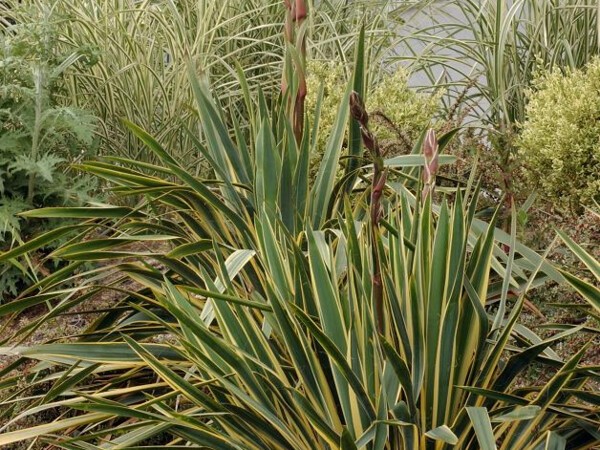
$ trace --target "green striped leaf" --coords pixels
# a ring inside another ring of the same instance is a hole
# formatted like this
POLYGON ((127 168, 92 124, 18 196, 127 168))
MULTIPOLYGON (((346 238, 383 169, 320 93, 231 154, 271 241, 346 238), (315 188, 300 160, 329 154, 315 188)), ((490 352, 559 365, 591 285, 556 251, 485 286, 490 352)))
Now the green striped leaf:
POLYGON ((467 407, 466 409, 473 426, 479 445, 480 450, 496 450, 495 439, 489 416, 486 408, 478 407, 467 407))

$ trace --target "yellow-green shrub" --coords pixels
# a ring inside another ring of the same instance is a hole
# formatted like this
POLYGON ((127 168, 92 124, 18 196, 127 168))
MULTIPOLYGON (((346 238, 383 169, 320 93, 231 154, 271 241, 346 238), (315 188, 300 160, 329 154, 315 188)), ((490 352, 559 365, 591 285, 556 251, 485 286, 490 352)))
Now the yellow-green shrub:
POLYGON ((368 96, 366 108, 373 114, 381 113, 388 119, 393 128, 389 127, 379 120, 375 119, 374 131, 380 142, 395 141, 404 145, 409 144, 412 148, 412 144, 426 127, 430 126, 432 119, 438 109, 440 94, 429 95, 417 93, 408 86, 408 73, 404 68, 400 68, 390 75, 383 77, 368 96))
MULTIPOLYGON (((370 126, 383 147, 391 147, 391 153, 398 153, 402 151, 408 151, 423 129, 428 126, 438 107, 439 95, 418 94, 408 86, 408 72, 400 67, 393 73, 385 76, 373 86, 367 96, 366 106, 371 117, 370 126)), ((318 135, 315 155, 313 155, 313 161, 318 161, 324 149, 340 103, 348 80, 348 75, 343 64, 337 61, 331 62, 309 61, 307 72, 307 96, 306 103, 308 118, 313 123, 319 88, 323 85, 323 99, 321 109, 319 127, 321 131, 318 135)))
POLYGON ((583 70, 568 71, 565 75, 557 70, 543 75, 535 82, 533 90, 528 94, 529 100, 526 112, 526 121, 523 125, 517 144, 526 176, 531 185, 537 187, 547 198, 564 206, 569 205, 578 209, 582 205, 590 205, 593 199, 600 200, 600 59, 595 59, 583 70))

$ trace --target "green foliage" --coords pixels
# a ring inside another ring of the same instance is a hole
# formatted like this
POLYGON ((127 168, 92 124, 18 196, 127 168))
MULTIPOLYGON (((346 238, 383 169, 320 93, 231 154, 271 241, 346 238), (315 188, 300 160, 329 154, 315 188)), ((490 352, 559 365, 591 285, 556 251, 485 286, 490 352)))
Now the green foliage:
POLYGON ((568 71, 565 75, 560 70, 555 70, 540 77, 529 95, 526 120, 523 125, 517 144, 519 149, 518 155, 522 162, 531 185, 538 187, 546 198, 559 205, 570 205, 576 209, 583 205, 592 206, 594 200, 600 201, 600 105, 600 59, 596 59, 583 70, 568 71))
MULTIPOLYGON (((48 258, 69 261, 68 265, 27 288, 16 301, 0 306, 0 314, 8 319, 43 304, 48 311, 10 336, 2 336, 0 354, 19 356, 16 361, 0 371, 0 446, 31 439, 71 450, 102 447, 141 448, 156 439, 175 448, 340 450, 463 449, 588 448, 598 440, 598 410, 581 402, 598 400, 596 395, 586 391, 586 382, 597 377, 596 370, 580 365, 588 345, 564 361, 550 347, 582 329, 568 326, 545 340, 517 323, 528 289, 550 279, 560 284, 568 277, 516 239, 517 217, 513 207, 510 235, 495 227, 499 211, 489 223, 476 219, 478 190, 471 185, 423 196, 422 179, 432 191, 437 167, 454 159, 441 153, 454 133, 438 136, 428 132, 426 146, 418 138, 410 154, 385 159, 376 151, 357 159, 355 182, 345 184, 339 169, 347 133, 350 110, 367 122, 348 83, 338 83, 336 106, 323 107, 323 98, 315 102, 314 122, 332 116, 331 126, 314 134, 307 127, 297 140, 289 109, 294 88, 270 101, 240 73, 238 102, 210 88, 211 73, 197 74, 197 61, 187 61, 194 107, 190 106, 190 132, 184 136, 214 170, 206 180, 185 160, 142 127, 125 120, 127 131, 152 158, 111 157, 82 164, 81 168, 109 185, 116 196, 134 199, 128 206, 48 207, 25 212, 27 218, 73 220, 77 223, 54 229, 0 255, 0 261, 11 261, 63 240, 48 258), (114 300, 75 341, 25 345, 26 339, 54 318, 109 292, 114 300), (554 371, 544 386, 517 387, 513 381, 535 363, 554 371), (18 427, 30 417, 55 410, 61 413, 36 427, 18 427), (309 158, 321 139, 324 152, 315 177, 310 177, 309 158), (84 274, 77 271, 86 260, 105 263, 84 274), (67 279, 76 284, 71 290, 61 287, 67 279), (28 366, 23 376, 14 373, 28 366)), ((358 49, 352 87, 361 92, 366 61, 358 49)), ((297 88, 299 75, 288 69, 285 82, 297 88)), ((349 138, 352 155, 360 156, 360 142, 349 138)), ((291 44, 285 54, 287 62, 299 53, 291 44)), ((597 265, 579 250, 578 255, 595 271, 597 265)), ((365 48, 362 32, 358 48, 365 48)), ((366 143, 371 133, 361 133, 366 143)))
POLYGON ((400 66, 390 75, 384 75, 367 96, 366 106, 375 123, 373 130, 387 154, 409 153, 422 132, 428 127, 434 126, 433 119, 438 111, 440 98, 440 93, 432 95, 417 93, 408 86, 409 73, 400 66))
MULTIPOLYGON (((387 154, 391 156, 403 153, 410 153, 415 143, 425 128, 430 125, 439 107, 440 95, 418 94, 408 86, 408 72, 401 67, 391 74, 384 74, 378 82, 373 81, 366 95, 366 106, 372 118, 372 130, 387 154)), ((324 150, 327 137, 336 117, 336 109, 344 94, 344 87, 349 83, 346 68, 342 63, 335 61, 323 62, 314 60, 309 62, 307 69, 307 83, 308 93, 306 101, 309 122, 314 124, 314 113, 322 90, 319 120, 319 133, 315 145, 315 150, 311 158, 311 167, 318 167, 324 150)))
MULTIPOLYGON (((35 0, 16 17, 26 21, 31 9, 46 13, 61 24, 59 44, 63 50, 86 47, 98 62, 91 67, 77 63, 68 76, 68 94, 74 104, 94 112, 103 122, 99 132, 102 137, 101 154, 141 159, 151 162, 155 158, 131 134, 121 121, 123 117, 133 119, 172 152, 174 156, 199 172, 208 166, 195 151, 193 140, 185 131, 195 129, 197 123, 193 108, 194 99, 188 83, 186 66, 191 58, 197 71, 207 77, 223 102, 224 108, 236 113, 243 120, 239 125, 243 131, 248 125, 248 112, 244 110, 243 93, 237 81, 237 70, 242 68, 254 94, 259 86, 268 100, 276 96, 280 89, 285 43, 281 32, 286 8, 272 0, 169 1, 163 0, 149 1, 127 0, 112 1, 82 0, 53 0, 51 10, 47 0, 35 0)), ((306 23, 306 34, 311 53, 317 57, 347 61, 352 58, 355 35, 363 18, 368 17, 369 42, 374 46, 373 57, 378 57, 375 48, 383 49, 389 34, 384 25, 387 0, 360 0, 349 3, 344 0, 315 2, 311 9, 311 20, 306 23)), ((7 0, 19 9, 17 0, 7 0)))
POLYGON ((446 103, 448 110, 453 110, 457 100, 464 104, 469 119, 492 127, 497 132, 512 132, 515 125, 525 120, 526 94, 539 71, 556 67, 582 68, 599 52, 598 3, 594 0, 519 0, 512 2, 501 0, 453 0, 445 3, 421 1, 422 10, 412 19, 414 33, 402 34, 398 59, 411 63, 411 69, 433 84, 447 87, 450 94, 446 103))
MULTIPOLYGON (((52 434, 55 445, 71 449, 113 444, 134 447, 155 436, 169 436, 169 443, 223 449, 386 449, 481 448, 478 442, 497 442, 503 449, 538 448, 553 429, 570 449, 585 448, 596 439, 593 410, 565 407, 585 393, 581 386, 591 374, 578 364, 584 350, 564 362, 548 347, 578 330, 569 329, 545 341, 516 324, 528 288, 549 277, 561 282, 562 276, 540 256, 494 226, 475 219, 477 192, 467 191, 435 206, 429 195, 423 204, 410 188, 426 160, 419 153, 384 160, 389 179, 383 190, 381 228, 374 229, 369 215, 370 165, 360 167, 357 187, 346 196, 339 190, 337 169, 348 116, 348 88, 338 110, 321 167, 313 183, 308 177, 309 136, 298 146, 282 98, 271 115, 262 98, 246 104, 253 120, 251 140, 234 142, 208 87, 191 75, 201 124, 208 141, 197 147, 214 166, 215 178, 207 181, 194 176, 150 135, 131 123, 128 127, 162 162, 155 175, 147 175, 147 163, 120 159, 120 167, 106 162, 88 162, 83 169, 113 183, 116 194, 130 196, 146 195, 136 207, 48 208, 28 212, 30 217, 79 218, 82 235, 59 247, 53 255, 70 261, 73 268, 85 260, 114 261, 89 274, 80 274, 76 296, 57 287, 72 271, 43 280, 0 312, 11 315, 52 298, 54 304, 46 315, 19 332, 19 341, 51 318, 109 288, 116 294, 114 307, 102 314, 76 342, 2 348, 2 352, 24 357, 0 374, 5 397, 1 414, 10 418, 0 437, 1 445, 52 434), (512 388, 511 382, 534 361, 559 369, 544 387, 512 388), (31 370, 23 383, 33 387, 49 382, 53 387, 22 399, 18 377, 7 374, 29 358, 45 362, 31 370), (374 314, 375 289, 373 248, 378 250, 385 321, 379 334, 374 314), (69 413, 36 428, 14 429, 20 420, 52 408, 66 408, 69 413), (487 310, 488 299, 501 297, 495 313, 487 310), (25 402, 29 405, 20 415, 14 409, 25 402), (50 376, 41 370, 48 365, 54 369, 50 376)), ((68 227, 47 234, 0 257, 8 260, 69 233, 68 227)))
MULTIPOLYGON (((42 17, 37 22, 35 17, 31 17, 30 21, 13 26, 0 35, 0 140, 0 238, 4 243, 4 250, 12 244, 21 242, 41 230, 46 230, 56 225, 49 221, 24 221, 18 214, 33 207, 78 205, 89 199, 95 184, 89 177, 76 176, 64 166, 93 154, 95 118, 83 111, 69 106, 61 106, 59 98, 62 92, 61 76, 76 60, 85 58, 85 54, 78 51, 67 54, 58 53, 56 44, 57 32, 56 25, 42 17)), ((26 263, 13 261, 0 267, 0 292, 3 297, 17 294, 24 286, 28 277, 26 263)))
POLYGON ((442 2, 423 0, 414 16, 407 16, 410 33, 399 33, 397 59, 417 75, 415 79, 426 87, 436 86, 445 90, 444 103, 448 120, 454 123, 470 123, 481 129, 478 133, 481 143, 491 150, 482 152, 479 160, 484 170, 492 173, 485 187, 495 187, 510 197, 526 199, 529 193, 519 175, 521 166, 516 147, 518 128, 526 119, 527 91, 532 88, 537 73, 555 67, 576 69, 584 67, 600 50, 598 4, 596 0, 457 0, 442 2))
POLYGON ((584 249, 562 232, 559 232, 559 235, 569 248, 589 270, 595 278, 596 285, 565 272, 564 275, 568 282, 595 310, 595 318, 600 311, 600 290, 597 286, 600 281, 600 262, 596 260, 584 249))

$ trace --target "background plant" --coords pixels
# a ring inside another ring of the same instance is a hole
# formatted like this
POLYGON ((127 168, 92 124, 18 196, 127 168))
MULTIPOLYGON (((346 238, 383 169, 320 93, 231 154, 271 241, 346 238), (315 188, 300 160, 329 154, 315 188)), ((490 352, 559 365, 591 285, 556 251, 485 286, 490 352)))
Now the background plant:
MULTIPOLYGON (((60 52, 55 43, 57 32, 55 24, 44 17, 31 17, 28 22, 12 26, 0 35, 1 54, 0 67, 0 116, 2 125, 0 129, 0 234, 3 250, 55 225, 48 221, 28 221, 18 217, 18 213, 36 207, 77 205, 89 200, 96 185, 87 177, 73 174, 66 169, 66 164, 93 154, 95 118, 82 110, 69 106, 61 106, 56 97, 61 95, 61 82, 65 72, 78 60, 86 60, 86 54, 78 50, 65 54, 60 52)), ((36 277, 35 269, 31 273, 27 267, 32 261, 21 260, 6 263, 2 266, 0 278, 0 290, 3 299, 15 295, 36 277)))
POLYGON ((600 114, 600 104, 592 93, 597 92, 600 81, 600 60, 596 59, 583 70, 568 71, 565 75, 558 69, 541 76, 530 93, 527 109, 527 118, 523 125, 517 145, 519 149, 519 157, 522 161, 530 183, 540 189, 541 193, 555 204, 576 206, 581 205, 593 206, 593 201, 600 199, 600 130, 597 119, 600 114))
MULTIPOLYGON (((441 83, 448 86, 450 95, 455 99, 461 95, 465 87, 469 87, 469 94, 463 97, 465 104, 474 111, 473 116, 501 131, 525 120, 526 93, 540 70, 556 67, 583 68, 598 52, 598 4, 591 0, 552 0, 540 2, 532 0, 520 0, 511 4, 497 0, 482 1, 452 1, 442 7, 434 2, 422 2, 421 15, 427 15, 430 26, 421 26, 419 18, 414 21, 419 27, 415 32, 402 37, 402 50, 414 51, 411 56, 400 55, 399 60, 408 60, 415 71, 420 71, 424 78, 435 84, 441 83)), ((451 106, 453 102, 451 97, 446 105, 451 106)))
POLYGON ((407 26, 414 26, 414 33, 402 33, 398 43, 398 59, 408 65, 416 76, 412 82, 419 85, 443 87, 447 92, 444 102, 449 114, 483 129, 483 146, 496 155, 483 155, 482 161, 490 161, 494 171, 502 174, 494 185, 511 196, 525 190, 518 176, 521 166, 515 144, 518 134, 518 125, 526 120, 527 91, 533 87, 537 73, 557 67, 575 69, 584 67, 599 52, 598 17, 598 3, 593 0, 519 0, 514 2, 461 0, 446 2, 421 2, 419 12, 407 26))
MULTIPOLYGON (((199 170, 207 165, 197 164, 201 158, 185 130, 198 130, 193 107, 194 100, 187 81, 187 62, 192 59, 198 71, 208 78, 222 100, 225 109, 237 112, 238 117, 245 118, 249 114, 244 108, 243 93, 237 82, 237 72, 242 69, 253 92, 259 86, 269 101, 279 91, 286 44, 281 32, 284 24, 285 11, 279 3, 268 0, 228 0, 219 2, 114 0, 108 1, 85 0, 81 2, 35 0, 26 6, 13 4, 13 17, 26 17, 30 11, 46 9, 60 21, 62 30, 59 39, 62 48, 70 49, 84 46, 93 52, 98 61, 92 68, 80 65, 70 73, 68 87, 71 100, 79 106, 93 110, 102 120, 103 154, 142 159, 153 158, 120 121, 122 117, 130 118, 154 135, 174 156, 199 170)), ((311 57, 352 60, 356 35, 362 22, 367 24, 367 33, 374 60, 387 50, 390 34, 385 23, 387 1, 362 1, 350 3, 340 0, 310 4, 311 15, 306 22, 305 32, 311 57)), ((240 125, 243 130, 249 124, 245 120, 240 125)))
MULTIPOLYGON (((378 76, 375 70, 369 72, 365 96, 368 110, 372 112, 373 129, 386 153, 390 156, 403 153, 410 153, 416 141, 431 122, 439 108, 440 95, 419 94, 408 86, 409 75, 404 68, 399 67, 392 73, 384 73, 378 76)), ((327 138, 327 130, 331 129, 335 119, 335 105, 339 104, 344 93, 342 88, 351 77, 343 63, 336 61, 323 62, 314 60, 309 62, 307 69, 308 74, 307 78, 308 90, 307 107, 309 122, 314 122, 312 115, 321 94, 322 98, 322 109, 320 113, 319 126, 320 130, 316 154, 312 156, 312 164, 318 167, 327 138)))

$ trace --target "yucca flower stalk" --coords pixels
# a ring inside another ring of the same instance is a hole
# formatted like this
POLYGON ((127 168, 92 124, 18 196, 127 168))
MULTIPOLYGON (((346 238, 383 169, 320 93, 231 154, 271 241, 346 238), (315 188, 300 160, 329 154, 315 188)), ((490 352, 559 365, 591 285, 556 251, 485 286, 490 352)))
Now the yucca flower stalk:
MULTIPOLYGON (((308 13, 308 6, 305 0, 285 0, 285 6, 287 10, 284 28, 284 34, 286 42, 295 49, 294 56, 290 58, 286 58, 286 63, 292 66, 297 77, 297 87, 294 100, 292 101, 293 92, 289 98, 291 115, 293 128, 296 141, 300 145, 304 128, 304 107, 307 89, 305 69, 306 65, 306 30, 303 24, 307 17, 308 13)), ((290 70, 284 70, 282 77, 282 94, 286 94, 291 82, 289 78, 290 70)))
POLYGON ((385 329, 385 322, 383 302, 383 287, 381 275, 379 248, 378 243, 380 239, 379 230, 379 224, 382 213, 381 201, 387 178, 387 171, 384 165, 383 155, 376 137, 368 128, 369 116, 364 104, 359 94, 354 90, 350 96, 350 111, 352 116, 360 125, 360 130, 363 142, 370 154, 373 164, 373 176, 371 184, 370 213, 372 244, 373 272, 372 278, 373 284, 373 302, 376 313, 377 326, 380 333, 384 335, 385 329))

